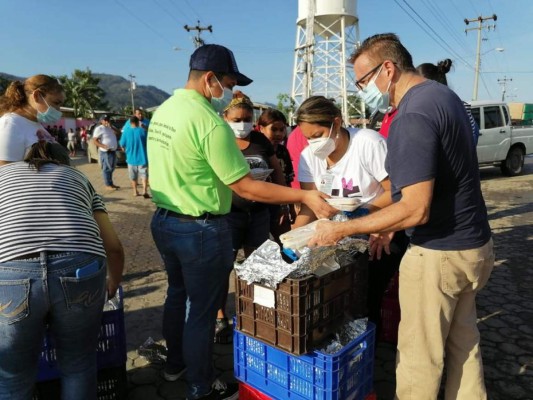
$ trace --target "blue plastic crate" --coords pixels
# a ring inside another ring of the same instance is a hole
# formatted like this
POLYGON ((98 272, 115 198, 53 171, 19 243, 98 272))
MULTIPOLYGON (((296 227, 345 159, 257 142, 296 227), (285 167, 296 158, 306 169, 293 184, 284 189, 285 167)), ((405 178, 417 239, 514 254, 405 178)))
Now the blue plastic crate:
POLYGON ((369 321, 367 331, 344 347, 341 351, 335 354, 326 354, 315 351, 306 355, 296 356, 285 352, 234 329, 234 374, 237 379, 256 388, 262 392, 276 399, 315 400, 344 400, 348 399, 363 400, 372 390, 374 354, 375 326, 369 321))
MULTIPOLYGON (((119 367, 125 364, 127 358, 126 351, 126 347, 123 304, 123 294, 121 286, 117 292, 118 304, 117 309, 104 311, 102 317, 102 322, 98 341, 97 356, 97 363, 98 369, 115 367, 119 367)), ((56 350, 53 337, 47 329, 39 361, 39 369, 37 382, 52 380, 60 377, 57 361, 56 350)))

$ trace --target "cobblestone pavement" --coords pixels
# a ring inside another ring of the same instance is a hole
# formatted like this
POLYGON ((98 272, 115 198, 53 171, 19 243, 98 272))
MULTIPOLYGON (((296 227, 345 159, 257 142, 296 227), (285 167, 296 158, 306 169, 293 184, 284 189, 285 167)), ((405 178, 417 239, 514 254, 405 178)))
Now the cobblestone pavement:
MULTIPOLYGON (((533 275, 530 270, 533 266, 533 159, 528 158, 524 175, 510 178, 501 176, 498 168, 481 168, 482 186, 489 213, 490 223, 493 230, 496 253, 496 264, 488 285, 478 296, 478 318, 489 399, 500 400, 533 400, 533 275)), ((126 270, 123 284, 125 295, 125 316, 128 356, 129 400, 184 399, 185 382, 181 380, 170 384, 159 377, 160 366, 151 364, 137 354, 136 349, 149 337, 162 344, 161 317, 166 288, 166 276, 158 253, 152 240, 149 226, 154 207, 150 200, 132 196, 126 168, 119 168, 115 173, 116 182, 122 189, 109 193, 105 193, 98 165, 86 163, 85 158, 77 158, 74 164, 90 178, 97 191, 103 193, 111 219, 126 250, 126 270)), ((376 352, 375 387, 379 399, 392 399, 394 392, 394 345, 380 342, 376 352)), ((216 345, 215 364, 218 373, 223 379, 232 380, 232 345, 216 345)), ((233 312, 231 302, 233 289, 231 285, 228 307, 233 312)))

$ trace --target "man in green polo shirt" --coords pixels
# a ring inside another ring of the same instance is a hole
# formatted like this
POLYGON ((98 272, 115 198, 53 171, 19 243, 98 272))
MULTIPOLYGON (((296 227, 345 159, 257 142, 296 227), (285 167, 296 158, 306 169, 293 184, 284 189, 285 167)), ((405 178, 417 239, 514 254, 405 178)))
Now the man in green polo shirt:
POLYGON ((238 386, 213 380, 212 353, 216 313, 221 303, 222 292, 233 265, 232 235, 225 216, 230 211, 232 190, 244 198, 261 202, 282 204, 304 202, 320 217, 329 217, 336 212, 322 199, 326 196, 318 192, 300 191, 252 179, 247 162, 236 144, 233 132, 218 113, 232 97, 231 89, 236 85, 245 86, 253 81, 239 72, 232 52, 221 45, 204 45, 193 53, 190 60, 190 72, 185 88, 176 90, 173 95, 160 106, 153 116, 148 133, 148 152, 153 200, 157 206, 151 225, 152 235, 165 264, 169 285, 164 307, 163 334, 167 344, 168 354, 163 376, 168 380, 177 380, 186 370, 189 387, 188 399, 233 399, 238 397, 238 386))

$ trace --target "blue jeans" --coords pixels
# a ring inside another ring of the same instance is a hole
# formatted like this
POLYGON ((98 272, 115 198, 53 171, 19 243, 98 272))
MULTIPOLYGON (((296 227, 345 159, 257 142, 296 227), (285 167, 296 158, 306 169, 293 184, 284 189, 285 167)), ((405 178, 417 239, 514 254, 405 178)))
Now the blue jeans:
POLYGON ((108 152, 99 151, 99 153, 104 182, 106 186, 113 186, 113 173, 115 169, 116 165, 116 151, 106 151, 108 152))
POLYGON ((203 220, 190 220, 168 215, 166 210, 158 209, 152 218, 151 229, 154 240, 164 262, 168 277, 168 289, 164 307, 163 324, 163 334, 168 348, 167 361, 168 366, 180 368, 186 366, 189 386, 189 398, 198 398, 210 392, 214 378, 212 360, 216 315, 221 303, 223 291, 233 265, 231 232, 225 217, 203 220))
POLYGON ((228 219, 232 232, 232 239, 234 254, 235 257, 242 246, 246 249, 255 249, 262 245, 265 241, 269 239, 270 225, 270 212, 268 207, 264 207, 257 210, 241 211, 231 211, 228 215, 228 219))
POLYGON ((42 349, 46 322, 48 323, 56 346, 58 363, 61 373, 62 399, 95 400, 97 379, 96 349, 104 302, 106 271, 105 258, 86 253, 76 252, 52 254, 41 252, 41 257, 0 263, 0 400, 31 400, 33 385, 37 377, 39 355, 42 349), (79 279, 75 277, 75 270, 97 260, 101 268, 91 275, 79 279))

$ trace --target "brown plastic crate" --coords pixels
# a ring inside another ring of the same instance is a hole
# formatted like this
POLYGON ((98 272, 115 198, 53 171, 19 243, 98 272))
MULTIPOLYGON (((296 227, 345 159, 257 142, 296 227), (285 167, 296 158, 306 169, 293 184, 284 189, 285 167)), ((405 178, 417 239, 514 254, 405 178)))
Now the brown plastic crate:
MULTIPOLYGON (((366 261, 367 255, 360 255, 356 261, 322 277, 311 276, 303 279, 285 279, 274 292, 275 302, 275 307, 271 308, 260 305, 253 302, 255 285, 248 285, 247 282, 236 277, 236 302, 237 324, 238 329, 270 344, 296 355, 304 354, 312 350, 314 346, 331 334, 347 312, 352 315, 357 312, 353 306, 355 297, 360 297, 354 291, 354 287, 366 288, 367 274, 359 271, 367 268, 366 261), (365 282, 358 282, 363 278, 365 282)), ((366 289, 364 294, 366 307, 366 289)))

